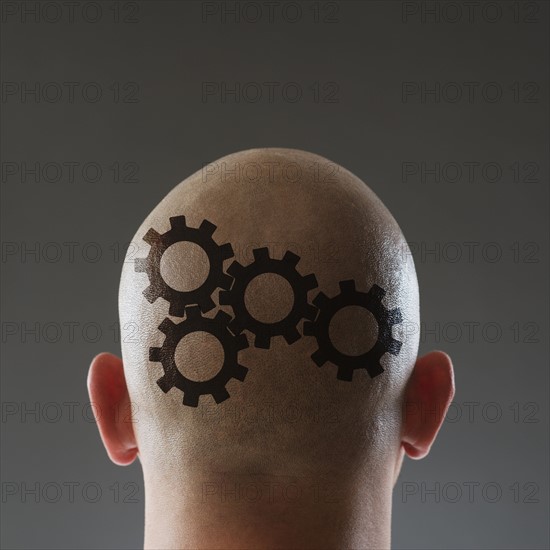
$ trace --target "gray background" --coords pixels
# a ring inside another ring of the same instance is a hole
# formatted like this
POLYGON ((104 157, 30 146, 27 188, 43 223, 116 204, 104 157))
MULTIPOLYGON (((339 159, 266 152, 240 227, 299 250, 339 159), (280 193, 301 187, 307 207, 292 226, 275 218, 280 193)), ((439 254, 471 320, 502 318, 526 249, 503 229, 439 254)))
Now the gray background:
MULTIPOLYGON (((62 3, 51 2, 48 11, 35 16, 23 11, 36 3, 3 2, 2 35, 2 349, 2 540, 4 548, 137 548, 142 544, 143 492, 139 464, 120 469, 108 461, 88 409, 85 381, 90 358, 102 350, 120 353, 116 332, 118 280, 122 261, 118 254, 146 214, 173 186, 206 163, 238 150, 269 145, 311 150, 341 164, 369 183, 394 214, 415 252, 424 325, 420 352, 439 347, 453 356, 458 390, 453 409, 430 456, 422 462, 407 461, 394 493, 393 544, 395 548, 548 548, 548 163, 548 6, 547 2, 481 2, 470 18, 466 2, 442 3, 440 13, 422 18, 425 2, 362 2, 320 3, 302 2, 299 20, 288 3, 277 3, 271 20, 265 7, 259 21, 237 21, 229 14, 206 15, 196 2, 107 2, 79 4, 72 15, 62 3), (266 94, 257 102, 217 94, 201 98, 202 82, 280 83, 271 102, 266 94), (431 175, 402 175, 404 166, 420 168, 422 162, 460 165, 464 173, 454 181, 453 165, 437 183, 431 175), (403 82, 444 86, 443 96, 402 95, 403 82), (279 91, 290 82, 299 83, 304 97, 293 103, 279 91), (475 96, 453 101, 456 90, 468 91, 465 82, 477 82, 475 96), (47 96, 21 95, 22 89, 36 87, 47 96), (338 91, 329 103, 327 81, 338 91), (69 97, 67 81, 76 83, 74 98, 69 97), (27 171, 38 163, 42 172, 35 177, 27 171), (317 102, 312 89, 318 81, 322 91, 317 102), (466 163, 479 163, 470 179, 466 163), (122 176, 117 180, 113 164, 119 163, 122 176), (496 89, 503 91, 500 99, 490 102, 496 89), (67 163, 76 163, 73 178, 67 163), (98 86, 103 96, 93 102, 98 86)), ((243 15, 254 19, 254 6, 243 15)))

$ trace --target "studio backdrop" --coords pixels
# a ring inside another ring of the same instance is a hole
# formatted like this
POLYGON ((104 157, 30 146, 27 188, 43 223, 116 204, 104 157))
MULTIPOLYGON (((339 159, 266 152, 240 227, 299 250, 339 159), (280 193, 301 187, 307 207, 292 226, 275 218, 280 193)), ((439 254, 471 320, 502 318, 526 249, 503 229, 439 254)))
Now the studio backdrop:
POLYGON ((406 461, 393 495, 392 546, 399 549, 548 549, 548 100, 549 4, 542 1, 385 1, 222 2, 105 0, 98 2, 1 2, 2 228, 2 546, 9 549, 139 548, 143 541, 144 491, 139 463, 124 469, 111 464, 101 444, 85 387, 91 357, 102 350, 120 354, 120 338, 129 337, 118 325, 117 298, 119 277, 127 248, 138 225, 165 194, 186 177, 228 153, 258 147, 289 147, 315 152, 351 170, 374 190, 398 220, 414 257, 420 286, 421 316, 420 353, 436 348, 446 351, 454 360, 457 392, 429 458, 418 462, 406 461))

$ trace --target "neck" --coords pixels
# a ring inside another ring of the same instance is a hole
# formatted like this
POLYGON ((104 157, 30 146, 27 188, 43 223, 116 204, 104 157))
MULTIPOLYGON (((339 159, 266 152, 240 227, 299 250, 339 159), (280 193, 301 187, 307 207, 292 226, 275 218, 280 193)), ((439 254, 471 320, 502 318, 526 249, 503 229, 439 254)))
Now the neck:
POLYGON ((322 484, 300 483, 295 480, 261 481, 256 479, 245 482, 212 481, 200 483, 170 484, 169 488, 146 487, 146 506, 145 549, 257 549, 272 549, 291 548, 326 550, 347 548, 380 549, 390 548, 391 518, 391 490, 383 491, 379 488, 363 487, 350 493, 343 488, 322 484))

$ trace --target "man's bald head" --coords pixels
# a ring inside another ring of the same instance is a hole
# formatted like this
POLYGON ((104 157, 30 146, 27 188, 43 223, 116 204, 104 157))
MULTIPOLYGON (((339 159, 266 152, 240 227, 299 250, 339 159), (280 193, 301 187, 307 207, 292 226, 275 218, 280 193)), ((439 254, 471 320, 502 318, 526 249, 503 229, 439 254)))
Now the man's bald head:
POLYGON ((135 420, 133 428, 147 484, 158 487, 185 482, 185 490, 178 498, 197 503, 208 480, 287 476, 313 481, 328 480, 346 495, 340 509, 353 508, 361 492, 390 490, 401 461, 403 431, 401 411, 406 384, 414 367, 418 345, 418 332, 404 330, 419 324, 418 286, 413 262, 397 222, 373 192, 351 172, 319 156, 303 151, 271 148, 249 150, 229 155, 203 168, 172 189, 139 227, 122 273, 119 300, 121 327, 137 327, 135 338, 123 340, 124 373, 135 420))
MULTIPOLYGON (((184 216, 187 227, 199 228, 205 219, 217 226, 211 238, 219 245, 230 243, 235 254, 222 263, 226 271, 234 261, 245 267, 254 262, 254 250, 267 247, 271 258, 281 260, 288 251, 300 257, 295 268, 302 277, 313 274, 318 286, 307 293, 309 305, 320 291, 329 298, 340 294, 340 282, 353 279, 357 291, 367 293, 375 284, 386 292, 381 301, 387 310, 399 308, 404 323, 393 325, 393 338, 402 343, 398 355, 384 354, 380 361, 385 372, 372 379, 365 368, 356 370, 352 381, 337 380, 338 367, 328 362, 319 369, 311 357, 320 346, 314 337, 303 336, 290 345, 282 335, 271 338, 269 350, 255 347, 255 334, 244 330, 250 346, 238 353, 239 363, 248 369, 245 380, 231 379, 226 388, 231 397, 217 405, 209 394, 201 396, 198 408, 182 406, 182 392, 175 388, 163 394, 156 382, 164 374, 161 362, 151 362, 149 348, 161 348, 166 336, 158 327, 167 318, 178 324, 185 315, 170 316, 170 303, 164 298, 155 299, 154 285, 163 284, 127 260, 120 285, 121 326, 134 322, 139 326, 139 341, 122 344, 125 372, 132 400, 145 414, 136 427, 142 453, 184 453, 192 464, 220 469, 234 461, 247 468, 276 469, 282 457, 308 468, 335 467, 334 452, 348 462, 350 450, 364 446, 375 408, 383 405, 387 415, 396 407, 403 384, 415 361, 417 338, 407 337, 402 328, 418 321, 418 293, 414 267, 397 223, 373 192, 349 171, 317 155, 289 149, 257 149, 229 155, 203 168, 173 189, 148 216, 133 238, 132 259, 148 257, 151 246, 143 239, 151 229, 159 235, 171 230, 171 219, 184 216), (322 421, 322 415, 337 415, 338 422, 322 421), (290 410, 295 410, 296 420, 281 418, 290 410), (159 446, 158 433, 166 434, 166 442, 159 446), (314 411, 321 420, 312 426, 314 411), (257 414, 269 415, 263 421, 257 414)), ((160 275, 168 285, 183 294, 174 294, 174 301, 202 285, 211 269, 207 254, 198 244, 182 241, 169 247, 160 259, 160 275)), ((245 292, 245 304, 250 315, 268 325, 286 318, 295 300, 291 285, 283 276, 270 273, 252 279, 245 292)), ((378 339, 378 324, 372 312, 357 305, 340 309, 329 328, 335 348, 353 357, 369 351, 378 339)), ((223 348, 215 337, 202 332, 186 336, 175 350, 175 363, 183 376, 198 381, 211 379, 223 365, 223 348)), ((214 318, 220 308, 235 318, 233 307, 219 303, 219 287, 211 294, 215 307, 203 315, 214 318)), ((293 328, 303 334, 302 320, 293 328)))

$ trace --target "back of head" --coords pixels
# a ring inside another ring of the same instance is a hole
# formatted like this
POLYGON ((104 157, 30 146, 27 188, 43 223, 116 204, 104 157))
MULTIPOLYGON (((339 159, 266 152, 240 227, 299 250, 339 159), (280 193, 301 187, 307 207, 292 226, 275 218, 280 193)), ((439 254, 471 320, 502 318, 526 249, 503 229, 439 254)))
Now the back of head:
POLYGON ((123 270, 119 298, 121 327, 136 327, 135 338, 123 339, 124 370, 131 400, 135 407, 135 431, 146 484, 152 487, 177 487, 181 501, 216 506, 222 502, 219 488, 252 482, 293 482, 306 491, 315 485, 340 496, 339 507, 350 510, 366 491, 391 488, 394 473, 383 466, 395 460, 399 449, 403 389, 416 359, 418 336, 405 333, 404 327, 418 324, 418 290, 414 266, 398 224, 374 193, 351 172, 317 155, 291 149, 254 149, 226 156, 188 177, 164 198, 138 229, 123 270))

